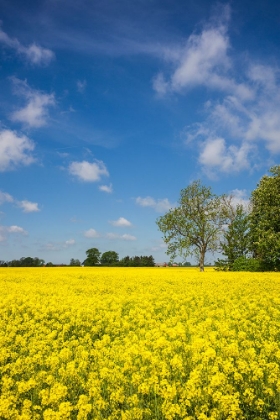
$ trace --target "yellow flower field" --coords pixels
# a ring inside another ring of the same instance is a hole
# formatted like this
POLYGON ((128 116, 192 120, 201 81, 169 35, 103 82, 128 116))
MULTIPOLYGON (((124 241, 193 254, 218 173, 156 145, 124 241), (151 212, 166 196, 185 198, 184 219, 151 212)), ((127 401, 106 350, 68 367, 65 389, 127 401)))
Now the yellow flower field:
POLYGON ((0 360, 1 378, 0 419, 80 419, 119 419, 123 420, 172 419, 280 419, 280 273, 228 273, 209 271, 200 274, 196 269, 176 268, 76 268, 0 268, 0 360))

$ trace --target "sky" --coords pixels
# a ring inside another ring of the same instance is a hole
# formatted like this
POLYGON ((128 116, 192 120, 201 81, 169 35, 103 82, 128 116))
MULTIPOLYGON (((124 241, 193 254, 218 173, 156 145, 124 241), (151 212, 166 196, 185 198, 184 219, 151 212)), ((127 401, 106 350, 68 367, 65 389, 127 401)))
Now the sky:
POLYGON ((89 248, 96 247, 102 252, 114 250, 121 256, 153 255, 156 262, 170 261, 155 220, 176 205, 182 189, 198 178, 216 194, 232 194, 238 202, 246 202, 262 176, 274 165, 279 164, 280 146, 280 2, 272 0, 237 0, 216 2, 207 0, 66 0, 0 0, 0 260, 8 261, 28 256, 42 258, 47 262, 68 264, 73 257, 83 261, 89 248))

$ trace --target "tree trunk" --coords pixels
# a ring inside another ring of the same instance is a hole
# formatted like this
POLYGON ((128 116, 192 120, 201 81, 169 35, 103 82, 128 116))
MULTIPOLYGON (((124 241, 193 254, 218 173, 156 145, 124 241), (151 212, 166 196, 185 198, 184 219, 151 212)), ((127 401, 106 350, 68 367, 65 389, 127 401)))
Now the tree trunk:
POLYGON ((205 253, 206 253, 204 249, 202 249, 201 251, 200 249, 199 264, 200 272, 203 272, 204 271, 204 267, 205 253))

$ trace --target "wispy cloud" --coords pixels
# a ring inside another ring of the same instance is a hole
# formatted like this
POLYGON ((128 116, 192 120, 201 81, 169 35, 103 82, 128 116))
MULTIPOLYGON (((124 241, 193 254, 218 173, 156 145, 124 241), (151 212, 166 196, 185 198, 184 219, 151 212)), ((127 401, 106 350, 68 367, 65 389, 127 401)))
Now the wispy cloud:
POLYGON ((15 234, 26 235, 29 233, 21 227, 16 225, 11 225, 13 226, 0 226, 0 242, 6 241, 8 238, 10 234, 15 234))
POLYGON ((127 234, 125 234, 121 235, 113 233, 107 233, 106 236, 108 239, 113 240, 119 240, 130 241, 134 241, 138 239, 133 235, 127 234))
POLYGON ((114 221, 110 221, 109 223, 116 227, 131 227, 132 225, 132 223, 123 217, 120 217, 120 218, 114 221))
POLYGON ((12 170, 20 166, 26 166, 31 164, 35 162, 35 158, 31 155, 35 147, 34 143, 25 135, 19 135, 15 132, 10 130, 0 130, 0 172, 12 170))
POLYGON ((172 67, 161 70, 154 79, 153 84, 155 91, 162 97, 169 93, 187 95, 189 91, 199 87, 204 87, 208 92, 208 98, 214 92, 214 100, 208 100, 204 105, 205 120, 185 128, 184 132, 185 144, 198 150, 198 161, 206 174, 210 177, 214 177, 219 173, 235 173, 245 170, 252 170, 263 157, 260 152, 265 148, 270 154, 275 155, 280 153, 280 122, 279 118, 280 106, 280 84, 279 77, 280 69, 263 63, 256 63, 247 55, 246 59, 237 56, 231 45, 228 30, 230 19, 230 7, 222 6, 212 20, 205 25, 199 33, 193 33, 187 40, 186 45, 181 51, 180 56, 173 56, 172 67))
POLYGON ((33 202, 26 200, 24 200, 20 201, 15 199, 14 197, 7 193, 0 191, 0 205, 1 205, 6 202, 15 204, 18 207, 22 209, 24 213, 36 212, 40 211, 39 206, 38 208, 38 203, 33 202))
POLYGON ((137 202, 135 203, 143 207, 150 207, 154 209, 157 212, 161 213, 169 210, 172 206, 172 205, 167 198, 161 199, 157 199, 157 200, 149 196, 145 197, 137 197, 135 201, 137 202))
POLYGON ((95 162, 81 161, 83 162, 72 162, 69 166, 69 173, 77 177, 81 180, 87 182, 94 182, 98 181, 104 176, 109 176, 109 173, 104 163, 101 161, 96 160, 95 162))
POLYGON ((10 194, 0 191, 0 205, 1 205, 6 202, 11 203, 15 202, 14 201, 13 197, 10 194))
POLYGON ((23 56, 26 60, 32 64, 37 65, 46 65, 50 63, 54 59, 55 55, 51 50, 42 47, 34 43, 28 46, 23 45, 17 40, 19 39, 9 37, 7 33, 5 33, 0 27, 0 42, 9 48, 13 49, 18 55, 23 56))
POLYGON ((87 81, 86 80, 80 81, 82 80, 78 80, 77 83, 77 88, 78 92, 83 93, 87 85, 87 81))
POLYGON ((67 239, 64 243, 64 247, 67 248, 70 246, 71 246, 75 245, 76 241, 73 239, 69 239, 68 241, 67 239))
POLYGON ((14 77, 11 78, 14 86, 14 90, 15 94, 24 98, 27 104, 22 108, 14 112, 10 115, 10 119, 15 122, 19 122, 30 127, 40 127, 46 125, 49 111, 49 107, 55 105, 55 99, 54 94, 47 94, 30 88, 26 81, 21 80, 14 77))

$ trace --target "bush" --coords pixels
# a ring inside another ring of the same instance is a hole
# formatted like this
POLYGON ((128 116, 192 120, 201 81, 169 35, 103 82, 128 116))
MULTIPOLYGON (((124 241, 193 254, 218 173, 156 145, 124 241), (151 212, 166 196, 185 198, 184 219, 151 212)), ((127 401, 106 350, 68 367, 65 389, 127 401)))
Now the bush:
POLYGON ((253 258, 239 257, 234 262, 232 267, 232 271, 247 271, 254 272, 261 271, 260 263, 259 260, 257 260, 253 258))

